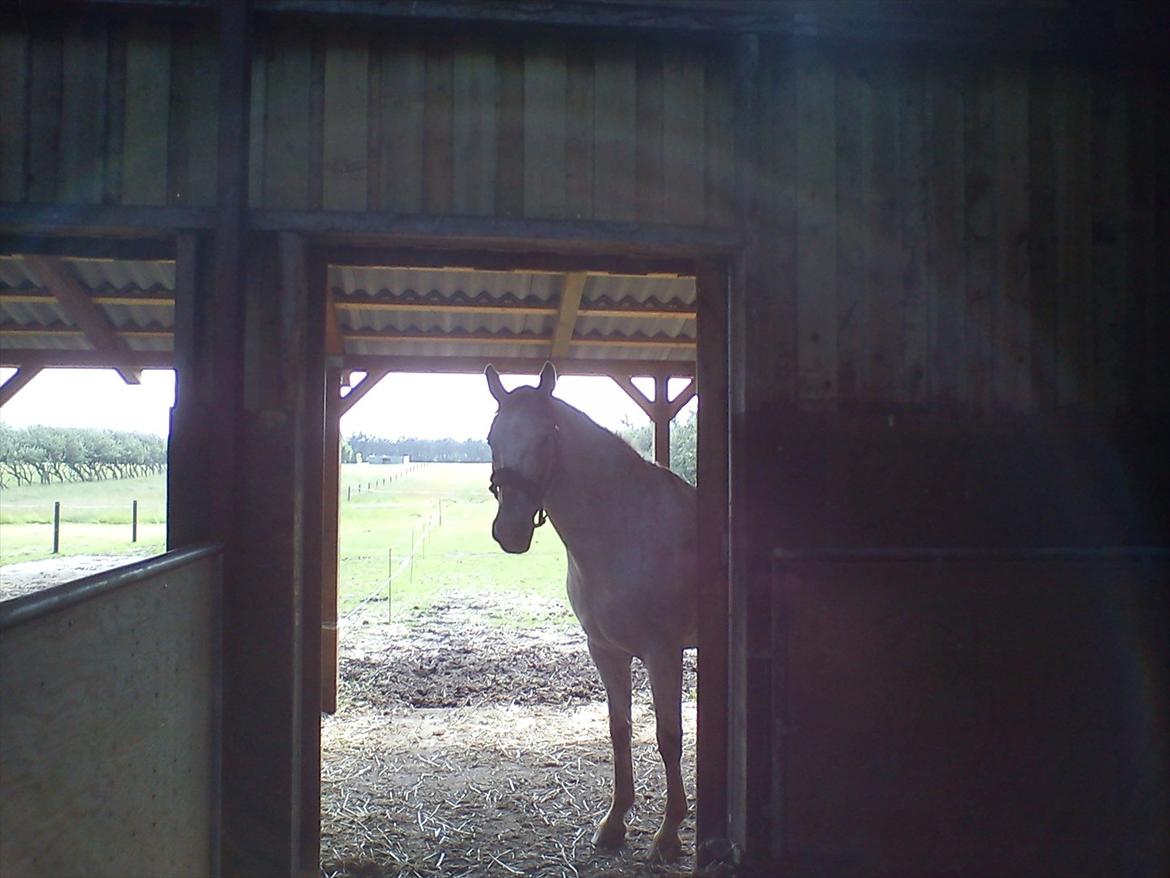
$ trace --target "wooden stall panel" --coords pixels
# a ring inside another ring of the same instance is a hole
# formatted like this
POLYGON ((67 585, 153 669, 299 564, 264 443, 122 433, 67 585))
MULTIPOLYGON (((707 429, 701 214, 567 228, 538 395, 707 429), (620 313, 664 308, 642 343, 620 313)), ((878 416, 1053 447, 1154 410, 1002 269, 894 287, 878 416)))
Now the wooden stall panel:
POLYGON ((150 574, 151 560, 135 566, 148 570, 142 578, 74 605, 4 626, 0 647, 0 769, 3 793, 0 797, 0 872, 13 875, 203 876, 216 873, 217 720, 217 604, 220 579, 219 555, 204 552, 181 566, 150 574))
POLYGON ((1161 875, 1170 864, 1166 832, 1170 791, 1164 721, 1169 684, 1165 638, 1170 570, 1166 563, 1080 560, 1068 562, 822 563, 777 567, 775 620, 779 809, 773 837, 774 854, 790 875, 1161 875))

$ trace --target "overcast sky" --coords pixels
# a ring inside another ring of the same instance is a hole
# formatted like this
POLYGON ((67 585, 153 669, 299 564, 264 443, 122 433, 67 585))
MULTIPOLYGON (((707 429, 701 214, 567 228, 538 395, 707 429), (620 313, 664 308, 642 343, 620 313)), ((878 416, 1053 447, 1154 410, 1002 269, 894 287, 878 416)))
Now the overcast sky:
MULTIPOLYGON (((174 390, 173 373, 168 370, 145 370, 141 386, 128 385, 112 370, 70 370, 44 370, 0 410, 0 422, 13 427, 33 425, 96 427, 166 435, 174 390)), ((423 438, 485 438, 496 409, 482 375, 427 375, 393 374, 386 377, 341 420, 343 436, 359 432, 390 438, 413 436, 423 438)), ((555 395, 588 413, 594 420, 611 429, 620 428, 627 417, 635 425, 647 422, 644 413, 608 378, 567 377, 559 379, 555 395)), ((504 376, 504 385, 510 389, 522 383, 535 384, 536 377, 504 376)), ((0 381, 8 378, 14 370, 0 368, 0 381)), ((671 394, 677 393, 686 382, 672 382, 671 394)))

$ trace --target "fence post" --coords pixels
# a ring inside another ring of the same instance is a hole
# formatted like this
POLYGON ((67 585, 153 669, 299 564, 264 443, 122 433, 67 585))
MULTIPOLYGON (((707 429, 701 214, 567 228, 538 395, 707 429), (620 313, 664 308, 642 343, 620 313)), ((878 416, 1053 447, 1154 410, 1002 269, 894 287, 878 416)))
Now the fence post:
POLYGON ((136 499, 132 501, 132 528, 131 539, 132 543, 137 543, 138 527, 138 502, 136 499))
POLYGON ((59 554, 60 511, 60 501, 54 501, 53 522, 52 554, 59 554))

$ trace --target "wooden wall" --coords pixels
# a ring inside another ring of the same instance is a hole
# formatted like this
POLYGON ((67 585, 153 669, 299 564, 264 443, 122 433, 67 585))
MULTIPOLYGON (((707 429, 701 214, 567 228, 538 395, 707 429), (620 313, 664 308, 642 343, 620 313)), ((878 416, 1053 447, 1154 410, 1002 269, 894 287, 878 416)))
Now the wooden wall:
POLYGON ((746 343, 754 351, 751 380, 808 409, 935 405, 977 412, 1082 407, 1107 413, 1169 410, 1170 372, 1161 366, 1160 340, 1170 334, 1170 292, 1163 241, 1170 240, 1170 180, 1159 157, 1170 152, 1165 70, 1100 68, 1057 61, 878 52, 833 53, 764 43, 754 88, 758 117, 746 127, 758 154, 746 186, 773 194, 759 206, 761 240, 746 343))
POLYGON ((217 874, 218 792, 218 599, 221 575, 219 554, 198 550, 147 561, 7 603, 0 615, 0 787, 0 869, 4 874, 37 876, 84 875, 135 876, 217 874), (83 598, 58 607, 61 591, 83 598), (17 604, 44 603, 45 608, 30 614, 17 604))
MULTIPOLYGON (((840 48, 764 40, 750 81, 752 116, 738 125, 745 142, 735 149, 736 66, 743 52, 730 38, 701 40, 655 36, 316 29, 278 23, 260 27, 252 74, 250 203, 256 208, 607 221, 717 227, 753 222, 761 239, 744 345, 760 352, 752 368, 769 393, 813 409, 939 404, 976 412, 1074 406, 1112 413, 1170 410, 1170 370, 1160 368, 1160 340, 1170 335, 1165 239, 1170 239, 1170 175, 1158 157, 1170 152, 1165 70, 958 53, 840 48)), ((218 50, 212 30, 148 19, 47 23, 34 19, 26 26, 5 25, 0 34, 0 108, 6 130, 0 155, 0 202, 207 205, 214 201, 218 50)))

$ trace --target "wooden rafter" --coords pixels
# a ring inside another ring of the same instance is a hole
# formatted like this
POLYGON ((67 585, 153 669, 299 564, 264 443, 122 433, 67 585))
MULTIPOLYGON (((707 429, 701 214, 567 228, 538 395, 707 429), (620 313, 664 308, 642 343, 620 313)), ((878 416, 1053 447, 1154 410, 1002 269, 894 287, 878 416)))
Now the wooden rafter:
MULTIPOLYGON (((54 295, 63 311, 83 332, 95 349, 112 353, 126 353, 129 349, 124 339, 119 335, 102 310, 93 303, 87 291, 65 268, 60 260, 52 257, 36 255, 24 256, 24 262, 36 274, 42 285, 54 295)), ((141 384, 141 375, 138 370, 119 366, 116 370, 127 384, 141 384)))
POLYGON ((0 386, 0 408, 10 401, 13 397, 39 374, 41 367, 21 367, 0 386))
POLYGON ((367 394, 387 375, 389 370, 383 369, 370 370, 362 380, 352 386, 348 394, 341 398, 339 408, 339 415, 344 415, 359 401, 367 394))
POLYGON ((550 352, 550 359, 557 360, 566 356, 573 338, 573 330, 577 319, 583 292, 588 276, 585 272, 573 272, 565 275, 550 352))

